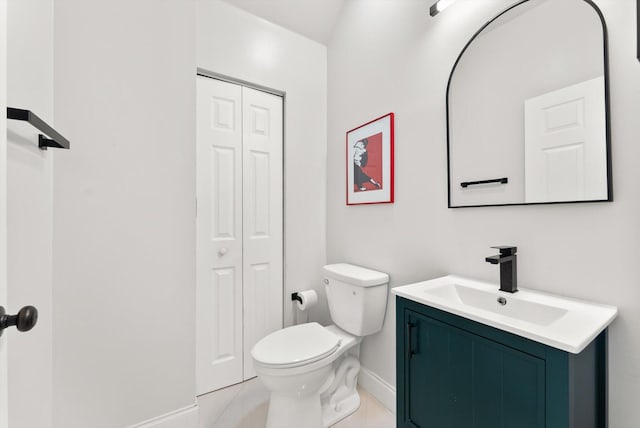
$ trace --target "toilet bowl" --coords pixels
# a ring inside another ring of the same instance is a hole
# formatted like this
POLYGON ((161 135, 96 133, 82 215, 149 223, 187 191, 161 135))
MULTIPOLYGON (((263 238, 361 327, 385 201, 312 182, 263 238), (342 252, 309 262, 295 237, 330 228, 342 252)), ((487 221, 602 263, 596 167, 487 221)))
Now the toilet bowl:
POLYGON ((327 265, 323 269, 328 301, 332 318, 336 324, 325 327, 313 322, 293 326, 274 332, 260 340, 254 347, 251 352, 256 373, 271 393, 266 428, 326 428, 356 411, 360 404, 360 398, 356 389, 357 377, 360 369, 359 356, 359 345, 363 336, 378 332, 382 327, 386 306, 388 275, 357 266, 346 264, 327 265))
MULTIPOLYGON (((327 400, 322 400, 322 395, 336 383, 335 362, 342 359, 360 343, 361 339, 350 335, 335 326, 324 327, 314 322, 286 328, 266 337, 253 348, 252 353, 256 374, 271 392, 268 415, 267 428, 322 428, 333 424, 357 410, 359 403, 359 396, 356 403, 351 396, 351 402, 356 404, 352 410, 344 402, 348 398, 345 394, 340 403, 333 403, 334 407, 341 407, 343 416, 336 414, 325 422, 325 414, 330 412, 323 412, 323 407, 331 406, 329 394, 325 394, 327 400)), ((355 375, 352 384, 355 386, 355 375)))

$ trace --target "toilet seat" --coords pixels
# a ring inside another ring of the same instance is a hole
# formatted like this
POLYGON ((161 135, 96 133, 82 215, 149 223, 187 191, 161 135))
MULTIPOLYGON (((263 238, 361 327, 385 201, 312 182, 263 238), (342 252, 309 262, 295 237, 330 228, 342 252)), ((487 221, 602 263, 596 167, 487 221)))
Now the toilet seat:
POLYGON ((267 367, 278 368, 289 368, 303 366, 323 359, 331 355, 339 348, 341 341, 339 337, 326 328, 315 322, 289 327, 269 334, 258 342, 251 351, 252 357, 257 364, 267 367))

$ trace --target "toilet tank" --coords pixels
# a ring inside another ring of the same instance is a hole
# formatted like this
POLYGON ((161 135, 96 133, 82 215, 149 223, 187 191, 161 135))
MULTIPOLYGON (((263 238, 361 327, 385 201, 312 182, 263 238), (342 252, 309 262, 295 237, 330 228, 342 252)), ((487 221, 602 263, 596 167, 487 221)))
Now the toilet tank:
POLYGON ((366 336, 379 332, 383 325, 386 309, 389 278, 388 274, 349 264, 342 263, 323 266, 323 276, 331 318, 338 327, 356 336, 366 336))

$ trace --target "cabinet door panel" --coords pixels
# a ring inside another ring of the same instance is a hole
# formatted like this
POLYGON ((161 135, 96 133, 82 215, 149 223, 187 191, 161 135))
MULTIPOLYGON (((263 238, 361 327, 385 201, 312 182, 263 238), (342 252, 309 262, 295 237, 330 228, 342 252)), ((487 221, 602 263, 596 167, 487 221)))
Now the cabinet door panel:
POLYGON ((404 320, 412 325, 409 341, 412 351, 406 366, 407 418, 411 427, 431 428, 543 428, 545 415, 545 364, 543 360, 414 312, 408 310, 404 320))
POLYGON ((490 427, 494 428, 504 426, 495 422, 502 421, 502 358, 501 350, 496 347, 481 340, 475 340, 470 337, 469 339, 472 343, 472 352, 468 357, 468 362, 471 364, 473 376, 467 381, 472 381, 474 401, 472 409, 474 416, 475 427, 490 427))
POLYGON ((505 348, 502 367, 503 379, 503 395, 502 400, 504 423, 505 427, 536 428, 545 426, 545 365, 544 361, 524 353, 513 350, 509 348, 505 348))
POLYGON ((437 324, 431 319, 415 314, 411 314, 408 321, 414 326, 411 330, 412 336, 410 340, 413 353, 407 365, 408 373, 407 379, 408 393, 408 419, 418 427, 444 427, 449 426, 450 405, 449 386, 450 381, 448 370, 442 369, 449 366, 449 354, 448 350, 449 332, 447 326, 437 324))
POLYGON ((474 349, 473 343, 469 338, 467 334, 463 334, 462 330, 456 330, 449 328, 450 336, 450 381, 452 389, 451 395, 452 399, 452 408, 451 423, 446 427, 474 427, 474 417, 473 406, 475 394, 474 393, 474 383, 469 381, 474 377, 473 366, 470 362, 469 357, 473 355, 474 349))

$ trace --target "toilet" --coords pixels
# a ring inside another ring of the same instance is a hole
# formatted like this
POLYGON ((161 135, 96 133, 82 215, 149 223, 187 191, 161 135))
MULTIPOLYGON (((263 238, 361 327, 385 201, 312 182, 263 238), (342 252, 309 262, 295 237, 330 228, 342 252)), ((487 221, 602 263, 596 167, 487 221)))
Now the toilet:
POLYGON ((382 328, 386 310, 389 276, 384 273, 345 263, 323 266, 323 280, 333 325, 325 327, 313 322, 293 326, 274 332, 260 340, 253 348, 251 353, 256 373, 270 392, 267 428, 326 428, 355 412, 360 404, 360 398, 356 389, 357 377, 360 369, 359 356, 359 346, 363 337, 379 332, 382 328))

